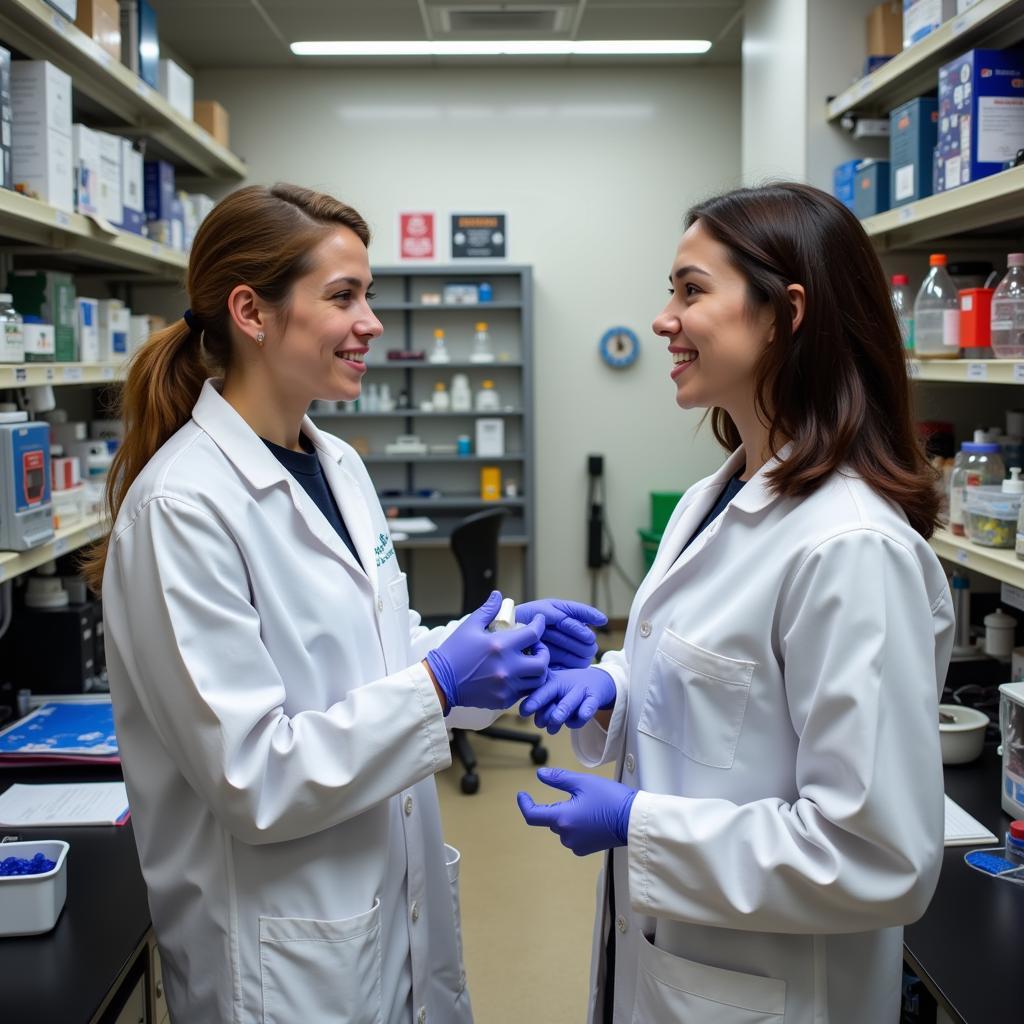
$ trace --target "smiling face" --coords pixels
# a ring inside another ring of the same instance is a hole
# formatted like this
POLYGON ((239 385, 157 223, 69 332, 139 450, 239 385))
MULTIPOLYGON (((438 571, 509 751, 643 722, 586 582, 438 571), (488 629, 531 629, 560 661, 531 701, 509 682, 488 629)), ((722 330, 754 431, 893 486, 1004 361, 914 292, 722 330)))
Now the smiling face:
POLYGON ((688 228, 680 242, 670 276, 671 298, 652 326, 655 333, 666 339, 672 358, 670 374, 676 385, 676 403, 684 409, 720 407, 734 413, 754 406, 756 365, 771 337, 772 318, 769 308, 750 310, 747 281, 729 260, 728 250, 704 229, 699 219, 688 228))
POLYGON ((383 328, 369 306, 372 283, 366 247, 353 230, 340 226, 318 245, 311 256, 312 270, 295 282, 286 311, 279 316, 269 316, 265 356, 271 373, 280 386, 291 394, 314 400, 352 401, 359 397, 366 368, 364 359, 372 342, 383 333, 383 328))

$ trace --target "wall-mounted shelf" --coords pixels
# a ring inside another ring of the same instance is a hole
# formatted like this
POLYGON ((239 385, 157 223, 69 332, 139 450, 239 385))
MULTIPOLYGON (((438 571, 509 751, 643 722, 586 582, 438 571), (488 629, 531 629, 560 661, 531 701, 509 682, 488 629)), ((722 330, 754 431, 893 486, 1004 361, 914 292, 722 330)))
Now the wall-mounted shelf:
POLYGON ((12 388, 44 385, 59 386, 77 384, 99 384, 123 381, 126 376, 126 364, 116 364, 60 363, 0 364, 0 388, 12 388))
POLYGON ((1013 550, 986 547, 974 544, 965 538, 957 536, 945 529, 938 529, 929 542, 939 557, 992 578, 1024 589, 1024 561, 1018 560, 1013 550))
POLYGON ((971 183, 897 207, 862 221, 865 230, 880 251, 905 248, 964 232, 987 228, 1005 231, 1024 223, 1024 166, 1009 169, 971 183))
POLYGON ((41 546, 21 552, 0 551, 0 581, 6 580, 30 571, 67 553, 78 549, 99 539, 105 531, 105 521, 100 515, 88 515, 74 525, 57 531, 54 539, 41 546))
POLYGON ((1024 362, 1013 360, 983 360, 975 361, 959 359, 918 359, 909 361, 908 370, 910 377, 915 380, 934 382, 946 382, 980 384, 1024 384, 1024 362))
POLYGON ((1024 38, 1024 9, 1018 0, 981 0, 975 6, 949 20, 919 42, 899 53, 871 74, 861 79, 827 104, 827 119, 834 122, 847 113, 855 111, 861 114, 885 115, 903 102, 936 89, 938 68, 965 51, 980 46, 1003 50, 1024 38))
POLYGON ((192 120, 181 115, 155 90, 42 0, 5 0, 0 6, 0 40, 33 58, 49 60, 72 76, 74 88, 124 124, 110 128, 120 134, 144 137, 152 142, 148 155, 160 156, 195 173, 213 178, 240 180, 246 176, 247 165, 192 120))

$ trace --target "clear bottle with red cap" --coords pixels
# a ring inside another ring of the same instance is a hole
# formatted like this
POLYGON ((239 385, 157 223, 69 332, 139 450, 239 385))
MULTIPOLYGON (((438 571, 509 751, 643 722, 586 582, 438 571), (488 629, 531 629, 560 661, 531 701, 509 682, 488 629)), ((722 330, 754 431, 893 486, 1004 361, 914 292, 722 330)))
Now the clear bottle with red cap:
POLYGON ((891 295, 894 308, 900 327, 904 348, 909 351, 914 349, 914 301, 909 286, 909 277, 904 274, 896 274, 891 277, 891 295))
POLYGON ((1009 831, 1005 835, 1005 849, 1006 859, 1024 865, 1024 820, 1016 820, 1011 822, 1009 831))
POLYGON ((927 358, 957 358, 959 354, 959 320, 960 316, 958 291, 946 268, 947 260, 946 254, 933 254, 929 256, 930 270, 919 291, 914 306, 914 346, 916 356, 927 358))

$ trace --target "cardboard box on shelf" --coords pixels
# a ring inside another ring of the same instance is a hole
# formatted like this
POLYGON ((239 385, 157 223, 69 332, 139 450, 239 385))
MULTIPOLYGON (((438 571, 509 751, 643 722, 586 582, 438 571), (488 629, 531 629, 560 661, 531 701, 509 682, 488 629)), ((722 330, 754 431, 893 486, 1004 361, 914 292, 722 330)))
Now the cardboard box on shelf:
POLYGON ((860 163, 860 159, 851 159, 836 166, 833 173, 833 195, 852 211, 854 207, 854 187, 857 167, 860 163))
POLYGON ((122 301, 115 299, 98 300, 97 317, 99 344, 99 362, 119 362, 126 358, 129 352, 131 311, 122 301))
POLYGON ((121 43, 120 12, 118 0, 78 0, 78 9, 75 21, 76 26, 84 33, 90 37, 116 60, 121 60, 121 43))
POLYGON ((159 62, 159 91, 172 107, 185 118, 191 120, 193 116, 194 98, 194 83, 192 77, 173 61, 162 57, 159 62))
POLYGON ((55 352, 57 361, 72 362, 77 361, 76 335, 77 331, 76 295, 74 280, 70 274, 53 271, 14 271, 9 277, 9 290, 13 297, 15 308, 23 315, 33 315, 54 326, 55 352))
POLYGON ((938 117, 938 150, 943 163, 943 189, 948 190, 996 173, 1024 147, 1024 50, 993 50, 975 49, 944 65, 939 72, 938 117))
POLYGON ((871 10, 866 19, 867 56, 893 56, 902 50, 903 15, 901 3, 897 0, 887 0, 871 10))
POLYGON ((855 180, 854 211, 857 216, 862 219, 882 213, 889 209, 890 162, 882 160, 865 160, 859 164, 855 180))
POLYGON ((74 211, 74 177, 71 135, 71 78, 48 61, 14 61, 11 66, 11 159, 13 183, 15 187, 67 212, 74 211))
POLYGON ((903 14, 902 23, 903 47, 906 48, 926 37, 955 15, 956 11, 956 0, 903 0, 903 14))
POLYGON ((937 100, 931 97, 919 97, 900 106, 890 113, 890 161, 891 169, 890 196, 893 207, 932 195, 934 149, 937 142, 937 100))
POLYGON ((222 105, 216 101, 210 100, 196 100, 194 104, 194 120, 212 136, 218 142, 225 147, 229 147, 229 114, 222 105))
POLYGON ((51 128, 70 139, 72 124, 72 84, 70 76, 48 61, 19 61, 11 63, 11 96, 12 118, 16 132, 36 128, 51 128))

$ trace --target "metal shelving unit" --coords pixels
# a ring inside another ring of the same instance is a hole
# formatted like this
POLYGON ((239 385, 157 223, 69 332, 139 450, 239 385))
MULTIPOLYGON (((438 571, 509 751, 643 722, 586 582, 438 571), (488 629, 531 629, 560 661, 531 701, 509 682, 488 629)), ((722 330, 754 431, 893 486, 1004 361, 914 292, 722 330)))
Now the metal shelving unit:
POLYGON ((78 549, 99 539, 105 531, 104 520, 98 515, 88 515, 74 525, 57 531, 54 539, 43 545, 21 552, 0 551, 0 582, 7 580, 32 570, 63 555, 78 549))
POLYGON ((0 364, 0 389, 47 385, 56 386, 78 384, 111 384, 125 380, 126 364, 50 363, 0 364))
POLYGON ((961 566, 978 572, 989 577, 1012 585, 1019 588, 1024 588, 1024 561, 1018 560, 1013 550, 984 547, 976 544, 963 537, 957 536, 944 528, 936 531, 931 540, 931 546, 941 558, 955 562, 961 566))
MULTIPOLYGON (((475 320, 499 321, 508 359, 476 364, 468 360, 469 352, 453 350, 451 363, 433 364, 427 361, 368 361, 369 374, 363 388, 377 376, 395 391, 405 390, 409 396, 425 396, 429 382, 423 371, 445 378, 458 371, 480 378, 496 375, 499 389, 511 386, 518 394, 508 407, 492 412, 432 412, 410 407, 389 412, 314 413, 313 418, 323 427, 348 437, 361 428, 377 436, 364 460, 376 482, 383 507, 397 507, 403 514, 428 515, 439 524, 436 533, 414 535, 398 543, 411 556, 414 549, 447 548, 451 530, 460 519, 474 511, 498 506, 509 510, 500 539, 501 547, 521 550, 524 595, 532 596, 535 576, 533 423, 532 410, 532 279, 530 266, 472 264, 374 267, 374 276, 379 296, 373 309, 401 316, 401 327, 388 325, 388 338, 380 346, 411 351, 423 348, 435 316, 465 338, 475 320), (473 424, 480 418, 500 418, 506 421, 506 454, 498 457, 460 456, 456 454, 384 455, 381 429, 392 423, 403 433, 427 432, 436 424, 435 442, 456 431, 472 433, 473 424), (516 497, 484 502, 477 494, 466 493, 467 469, 477 470, 486 463, 515 469, 520 488, 516 497), (425 304, 416 300, 420 288, 438 289, 447 282, 491 281, 495 301, 475 304, 425 304), (428 489, 440 490, 442 498, 428 498, 416 493, 428 489), (390 493, 400 487, 403 494, 390 493)), ((407 557, 407 572, 413 569, 407 557)))

